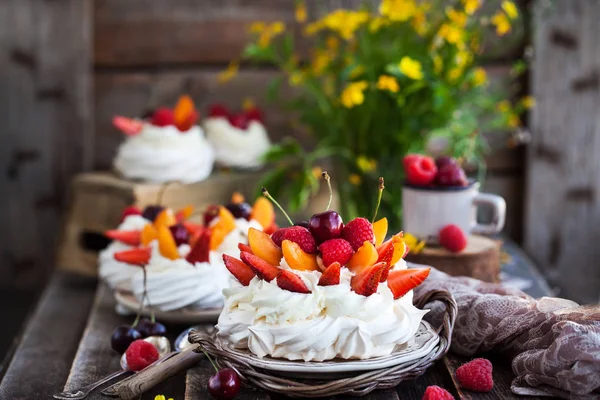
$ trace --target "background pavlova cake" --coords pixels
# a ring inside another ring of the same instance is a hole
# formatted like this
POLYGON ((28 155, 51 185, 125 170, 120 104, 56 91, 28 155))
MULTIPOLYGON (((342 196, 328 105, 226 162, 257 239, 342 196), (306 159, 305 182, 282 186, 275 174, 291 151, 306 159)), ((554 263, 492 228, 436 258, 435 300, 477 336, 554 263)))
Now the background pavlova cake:
POLYGON ((259 198, 252 207, 239 195, 234 195, 233 201, 225 206, 210 206, 203 214, 203 223, 194 223, 189 220, 193 213, 193 207, 188 207, 175 213, 171 209, 158 206, 148 206, 143 212, 129 207, 119 228, 105 233, 113 242, 99 254, 99 275, 114 290, 133 293, 138 302, 143 298, 144 289, 143 272, 129 257, 135 256, 137 250, 150 251, 150 259, 145 266, 147 279, 146 285, 147 295, 153 308, 163 311, 169 311, 191 306, 199 308, 214 308, 223 306, 222 290, 229 285, 229 274, 223 265, 222 254, 238 254, 238 246, 247 243, 247 235, 250 228, 258 231, 275 229, 273 207, 267 199, 259 198))
POLYGON ((210 107, 208 118, 204 120, 203 125, 208 139, 215 150, 217 164, 227 167, 246 168, 256 168, 263 165, 262 157, 269 149, 271 145, 264 123, 262 112, 255 107, 250 107, 236 115, 223 105, 216 104, 210 107))
POLYGON ((241 260, 228 255, 223 256, 226 267, 237 280, 229 288, 224 290, 225 304, 217 325, 219 339, 239 348, 246 348, 256 355, 307 361, 321 361, 335 358, 362 359, 391 354, 397 346, 406 344, 416 333, 425 312, 412 305, 413 289, 425 280, 429 273, 429 268, 409 269, 403 259, 408 250, 399 233, 384 243, 388 221, 384 218, 372 224, 364 218, 357 218, 344 225, 341 216, 332 210, 312 216, 308 226, 294 226, 277 230, 272 236, 251 228, 249 232, 249 248, 240 252, 241 260))
POLYGON ((203 130, 195 124, 198 119, 198 112, 189 96, 182 96, 174 109, 163 107, 156 109, 149 118, 144 120, 132 119, 120 116, 114 117, 113 124, 128 136, 119 148, 114 163, 115 170, 126 178, 158 183, 177 181, 184 183, 191 183, 203 180, 209 176, 212 170, 215 156, 213 148, 205 138, 203 130))

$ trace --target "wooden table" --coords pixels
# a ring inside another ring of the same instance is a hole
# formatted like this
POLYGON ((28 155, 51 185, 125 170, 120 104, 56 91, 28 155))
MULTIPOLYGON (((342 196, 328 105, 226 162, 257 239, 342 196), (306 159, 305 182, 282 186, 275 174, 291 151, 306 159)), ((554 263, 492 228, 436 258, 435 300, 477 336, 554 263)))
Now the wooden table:
MULTIPOLYGON (((5 371, 0 384, 0 399, 22 400, 50 398, 53 393, 62 391, 66 383, 68 389, 83 386, 118 369, 119 357, 110 347, 110 336, 113 329, 120 324, 131 322, 131 318, 121 317, 114 312, 114 300, 105 285, 98 285, 95 279, 79 277, 65 272, 56 271, 53 276, 24 332, 17 342, 12 360, 5 371)), ((453 355, 449 355, 415 380, 401 383, 395 390, 376 391, 365 397, 369 399, 420 399, 426 387, 430 385, 439 385, 451 391, 457 399, 507 399, 520 398, 509 392, 512 373, 508 362, 493 357, 495 388, 491 393, 477 394, 461 390, 453 379, 455 369, 466 360, 453 355)), ((205 359, 197 367, 168 379, 140 398, 153 399, 156 394, 163 394, 176 400, 210 398, 205 388, 208 377, 214 373, 205 359)), ((524 289, 535 297, 551 294, 548 286, 532 264, 514 244, 506 243, 505 248, 511 257, 503 267, 504 277, 520 283, 529 282, 529 287, 524 289)), ((240 394, 239 399, 276 399, 284 397, 244 388, 240 394)), ((186 326, 168 326, 171 338, 176 337, 186 326)), ((90 394, 89 399, 107 399, 97 391, 90 394)))

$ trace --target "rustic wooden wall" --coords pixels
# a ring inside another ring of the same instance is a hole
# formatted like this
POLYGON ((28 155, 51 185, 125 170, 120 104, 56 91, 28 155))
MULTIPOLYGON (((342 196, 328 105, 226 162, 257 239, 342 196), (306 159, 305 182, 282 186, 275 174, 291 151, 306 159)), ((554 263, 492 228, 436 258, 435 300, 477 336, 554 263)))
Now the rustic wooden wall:
POLYGON ((600 295, 600 247, 597 242, 600 238, 600 139, 600 24, 600 0, 575 1, 557 0, 553 1, 536 1, 534 43, 536 51, 532 72, 532 88, 538 104, 531 116, 533 139, 528 151, 526 214, 524 236, 526 248, 560 290, 559 294, 583 302, 598 302, 600 295))

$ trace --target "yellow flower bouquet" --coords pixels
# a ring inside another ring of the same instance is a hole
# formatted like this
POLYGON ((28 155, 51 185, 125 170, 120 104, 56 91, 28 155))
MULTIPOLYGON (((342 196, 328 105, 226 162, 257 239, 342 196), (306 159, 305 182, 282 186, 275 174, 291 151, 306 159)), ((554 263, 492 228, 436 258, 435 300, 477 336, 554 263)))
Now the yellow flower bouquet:
POLYGON ((403 179, 401 158, 408 152, 423 152, 432 137, 445 136, 449 154, 476 163, 481 161, 485 143, 478 132, 519 126, 517 114, 524 106, 501 102, 507 96, 492 93, 484 69, 476 65, 482 49, 483 31, 489 25, 498 36, 510 32, 512 21, 518 17, 517 7, 510 1, 499 1, 491 14, 485 16, 480 7, 484 0, 462 0, 455 3, 406 0, 383 0, 377 8, 363 7, 355 10, 341 9, 335 10, 314 21, 307 21, 306 3, 296 0, 296 18, 303 37, 299 39, 298 29, 287 29, 282 22, 255 22, 249 27, 253 40, 244 51, 243 59, 275 65, 282 72, 268 87, 270 97, 285 105, 293 117, 313 134, 317 144, 312 151, 304 149, 292 138, 276 146, 266 155, 266 160, 277 164, 262 183, 273 193, 283 192, 290 201, 290 209, 301 208, 318 185, 318 168, 325 158, 334 159, 336 186, 342 200, 340 205, 345 219, 366 214, 375 207, 378 174, 386 175, 386 189, 382 202, 383 212, 397 224, 400 218, 401 190, 403 179), (293 87, 292 94, 280 99, 278 93, 282 82, 293 87))

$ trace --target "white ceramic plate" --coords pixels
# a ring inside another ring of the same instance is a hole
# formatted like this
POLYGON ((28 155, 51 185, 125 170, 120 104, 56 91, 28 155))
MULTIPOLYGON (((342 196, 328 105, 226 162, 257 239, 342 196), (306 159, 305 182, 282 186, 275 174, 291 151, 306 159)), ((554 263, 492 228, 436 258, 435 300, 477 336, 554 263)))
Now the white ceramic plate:
POLYGON ((323 374, 334 374, 374 370, 396 366, 403 364, 411 364, 417 360, 428 356, 439 343, 439 336, 431 326, 425 321, 421 321, 421 324, 415 336, 404 346, 399 347, 390 355, 361 360, 349 360, 337 359, 320 362, 293 361, 268 357, 261 358, 253 354, 248 349, 235 349, 223 344, 223 349, 242 356, 248 364, 258 368, 274 371, 285 374, 294 374, 308 378, 313 377, 317 378, 323 374))
MULTIPOLYGON (((157 319, 162 322, 167 323, 195 324, 205 322, 216 322, 221 312, 222 308, 204 308, 187 307, 176 310, 168 311, 161 311, 154 308, 154 314, 157 319)), ((115 291, 114 295, 118 305, 124 308, 127 312, 135 314, 139 310, 140 304, 132 293, 126 293, 115 291)), ((149 316, 151 309, 146 307, 141 315, 149 316)))

